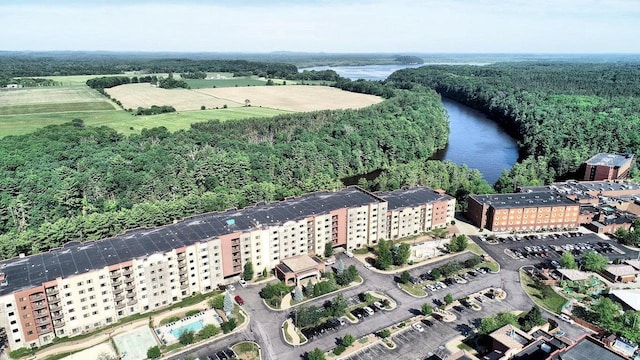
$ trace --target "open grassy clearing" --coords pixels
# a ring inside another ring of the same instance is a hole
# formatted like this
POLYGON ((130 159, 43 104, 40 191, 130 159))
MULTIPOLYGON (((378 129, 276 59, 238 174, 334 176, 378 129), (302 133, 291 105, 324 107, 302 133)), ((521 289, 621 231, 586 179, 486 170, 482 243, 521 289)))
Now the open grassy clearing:
POLYGON ((0 116, 5 115, 32 114, 38 113, 87 111, 114 110, 114 106, 110 102, 104 101, 96 101, 92 102, 83 102, 61 103, 39 104, 14 105, 12 106, 0 106, 0 116))
POLYGON ((9 106, 33 104, 68 103, 106 101, 105 97, 96 91, 85 86, 84 88, 72 87, 49 87, 27 88, 12 90, 4 90, 0 91, 0 106, 9 106))
POLYGON ((202 79, 185 79, 185 81, 192 89, 211 88, 231 87, 250 86, 263 86, 266 84, 266 80, 262 80, 251 78, 232 78, 230 79, 214 79, 210 80, 202 79))
POLYGON ((215 119, 223 121, 255 117, 271 117, 287 112, 285 111, 255 107, 241 107, 215 110, 179 112, 148 116, 134 116, 124 110, 67 112, 0 116, 0 138, 5 136, 26 134, 48 125, 56 125, 65 123, 75 119, 82 119, 87 126, 108 126, 123 134, 140 133, 142 129, 163 126, 172 132, 183 129, 188 129, 192 123, 203 122, 215 119))
MULTIPOLYGON (((86 81, 90 79, 99 77, 118 76, 127 76, 132 77, 137 76, 137 77, 154 75, 159 76, 166 77, 169 75, 166 73, 140 74, 132 72, 128 72, 124 73, 115 74, 97 75, 79 75, 57 76, 39 76, 42 78, 51 79, 61 84, 61 86, 70 87, 81 87, 86 86, 86 81)), ((175 74, 175 78, 179 78, 179 74, 175 74)), ((33 77, 39 77, 38 75, 33 77)))

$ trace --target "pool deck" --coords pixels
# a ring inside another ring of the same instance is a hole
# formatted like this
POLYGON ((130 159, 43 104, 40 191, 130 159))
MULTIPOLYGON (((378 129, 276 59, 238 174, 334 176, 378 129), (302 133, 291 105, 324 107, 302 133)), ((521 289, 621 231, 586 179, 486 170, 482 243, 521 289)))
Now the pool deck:
POLYGON ((177 342, 178 338, 173 335, 172 331, 180 328, 184 326, 198 321, 202 321, 204 326, 211 324, 220 327, 222 320, 215 309, 209 309, 199 313, 166 325, 154 329, 157 338, 164 344, 171 344, 177 342))

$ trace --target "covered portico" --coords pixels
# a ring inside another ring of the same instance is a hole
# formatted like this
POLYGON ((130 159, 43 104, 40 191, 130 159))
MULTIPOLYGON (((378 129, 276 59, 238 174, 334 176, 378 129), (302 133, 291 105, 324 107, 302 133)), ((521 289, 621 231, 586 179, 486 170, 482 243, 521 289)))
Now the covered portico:
POLYGON ((325 266, 322 260, 316 256, 304 255, 299 255, 297 256, 282 260, 282 262, 275 267, 275 275, 282 281, 289 285, 299 285, 300 280, 311 277, 315 277, 316 280, 320 279, 322 273, 325 269, 325 266))

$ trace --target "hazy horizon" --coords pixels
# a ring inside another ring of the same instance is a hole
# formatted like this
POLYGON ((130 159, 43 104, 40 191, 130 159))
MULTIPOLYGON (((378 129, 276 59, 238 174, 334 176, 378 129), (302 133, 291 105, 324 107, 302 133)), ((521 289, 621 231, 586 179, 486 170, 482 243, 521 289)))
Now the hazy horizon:
POLYGON ((498 0, 360 0, 347 2, 334 0, 287 1, 279 0, 265 2, 254 0, 240 2, 227 0, 213 2, 190 0, 178 5, 168 1, 126 0, 99 1, 61 0, 52 5, 46 0, 5 0, 0 5, 0 20, 3 24, 3 35, 0 41, 0 49, 7 51, 57 51, 235 53, 301 52, 337 54, 405 53, 428 54, 574 54, 640 54, 637 20, 640 16, 640 2, 617 0, 514 1, 508 3, 498 0))

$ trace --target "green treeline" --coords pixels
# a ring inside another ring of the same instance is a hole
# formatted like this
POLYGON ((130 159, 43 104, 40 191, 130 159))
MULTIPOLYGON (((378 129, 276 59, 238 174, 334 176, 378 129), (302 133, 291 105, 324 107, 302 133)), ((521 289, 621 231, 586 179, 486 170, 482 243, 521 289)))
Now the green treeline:
POLYGON ((575 176, 582 162, 598 152, 638 152, 640 145, 640 64, 634 63, 509 63, 486 66, 430 66, 414 69, 403 69, 391 75, 386 82, 400 88, 411 89, 417 86, 426 86, 434 89, 444 96, 461 102, 484 112, 498 121, 520 140, 521 153, 525 155, 525 159, 503 174, 496 184, 496 190, 511 191, 518 185, 539 185, 561 178, 575 176))
POLYGON ((125 84, 128 84, 132 82, 132 78, 125 76, 107 76, 103 77, 99 77, 86 80, 86 85, 93 89, 106 89, 125 84))
MULTIPOLYGON (((420 173, 420 160, 430 157, 435 149, 444 147, 448 137, 448 122, 438 95, 432 90, 422 91, 398 91, 396 96, 381 103, 362 109, 289 114, 272 118, 222 122, 216 121, 194 124, 190 130, 170 133, 164 128, 144 129, 140 135, 124 136, 107 127, 85 127, 81 120, 58 126, 50 126, 28 135, 4 137, 0 145, 0 233, 0 255, 6 258, 17 254, 42 251, 71 241, 103 238, 137 226, 155 226, 196 213, 251 205, 261 201, 273 201, 311 191, 341 187, 336 179, 386 168, 385 184, 372 185, 381 189, 431 180, 420 173), (413 166, 415 173, 409 178, 397 175, 402 166, 413 166)), ((432 175, 446 187, 452 187, 449 173, 432 175)))
POLYGON ((307 80, 311 81, 316 80, 332 81, 336 81, 341 77, 333 70, 319 70, 321 71, 313 70, 304 70, 298 73, 289 75, 286 80, 307 80))
POLYGON ((196 71, 194 72, 180 73, 181 78, 186 79, 205 79, 207 76, 206 72, 200 71, 196 71))
POLYGON ((20 85, 24 87, 37 87, 52 86, 56 86, 60 84, 52 79, 36 78, 17 78, 5 77, 0 75, 0 87, 4 87, 10 84, 16 84, 20 85))
POLYGON ((154 115, 166 113, 174 112, 177 110, 172 106, 165 105, 163 106, 152 105, 150 108, 146 108, 138 107, 136 110, 135 114, 136 116, 145 115, 154 115))
POLYGON ((110 56, 84 55, 80 54, 72 57, 13 55, 0 56, 0 75, 7 77, 56 76, 93 74, 97 75, 118 74, 128 71, 136 71, 150 73, 168 73, 172 72, 181 73, 212 72, 246 73, 266 77, 285 78, 289 75, 298 73, 295 65, 280 63, 242 60, 180 59, 171 59, 167 58, 157 59, 128 56, 110 56))

